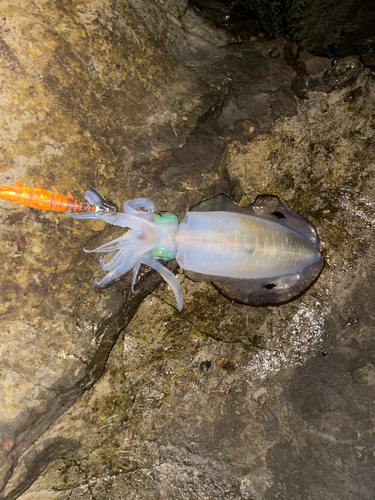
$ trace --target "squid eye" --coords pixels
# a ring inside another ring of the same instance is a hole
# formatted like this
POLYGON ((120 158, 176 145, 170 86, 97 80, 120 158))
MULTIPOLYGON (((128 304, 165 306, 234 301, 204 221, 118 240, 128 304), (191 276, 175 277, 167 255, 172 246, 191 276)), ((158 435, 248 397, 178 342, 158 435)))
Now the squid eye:
POLYGON ((157 212, 153 214, 154 222, 158 224, 169 224, 177 222, 177 218, 174 214, 166 212, 157 212))
POLYGON ((167 248, 161 247, 157 247, 152 250, 151 255, 154 259, 165 260, 171 260, 175 257, 174 256, 173 252, 167 248))

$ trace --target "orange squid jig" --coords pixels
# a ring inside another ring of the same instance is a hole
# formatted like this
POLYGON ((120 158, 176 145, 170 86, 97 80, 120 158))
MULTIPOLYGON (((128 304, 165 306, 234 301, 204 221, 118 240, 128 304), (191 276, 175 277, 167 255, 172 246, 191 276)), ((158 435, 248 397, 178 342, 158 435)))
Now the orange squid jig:
POLYGON ((68 214, 81 213, 83 218, 85 212, 88 215, 93 212, 99 212, 103 213, 110 212, 117 212, 117 206, 105 198, 95 189, 90 187, 85 194, 85 198, 90 203, 82 203, 74 198, 70 192, 67 192, 67 196, 60 194, 56 188, 52 186, 52 191, 43 190, 39 184, 35 182, 36 188, 26 187, 20 182, 15 180, 15 186, 0 186, 0 200, 4 200, 41 210, 49 210, 59 212, 64 212, 68 214))

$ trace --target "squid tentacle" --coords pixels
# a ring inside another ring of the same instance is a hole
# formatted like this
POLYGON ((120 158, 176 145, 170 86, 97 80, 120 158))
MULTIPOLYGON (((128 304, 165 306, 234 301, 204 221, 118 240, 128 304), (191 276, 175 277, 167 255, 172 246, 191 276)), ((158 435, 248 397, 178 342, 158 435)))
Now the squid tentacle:
POLYGON ((150 259, 146 257, 141 257, 140 262, 150 267, 159 273, 171 288, 174 294, 177 304, 177 308, 180 313, 183 306, 183 294, 182 289, 178 281, 172 272, 170 271, 157 261, 150 259))
POLYGON ((135 265, 138 259, 136 258, 124 262, 114 269, 110 271, 100 280, 97 278, 95 278, 93 283, 96 288, 104 288, 114 283, 127 274, 135 265))
POLYGON ((147 209, 145 210, 150 213, 156 212, 156 208, 153 202, 150 200, 146 198, 139 198, 135 199, 124 202, 123 208, 124 206, 124 213, 129 214, 139 214, 141 208, 147 209))
POLYGON ((134 237, 133 231, 129 231, 129 232, 122 236, 104 244, 94 249, 89 250, 84 247, 84 252, 88 253, 103 252, 110 252, 120 250, 126 246, 134 237))
POLYGON ((110 270, 114 269, 118 265, 120 265, 122 261, 126 261, 134 255, 134 243, 130 241, 126 247, 122 249, 116 254, 107 262, 104 261, 106 254, 104 254, 100 257, 99 264, 102 270, 110 270))
POLYGON ((133 273, 131 285, 131 289, 134 294, 134 289, 137 277, 140 267, 140 262, 137 262, 134 267, 133 269, 133 273))

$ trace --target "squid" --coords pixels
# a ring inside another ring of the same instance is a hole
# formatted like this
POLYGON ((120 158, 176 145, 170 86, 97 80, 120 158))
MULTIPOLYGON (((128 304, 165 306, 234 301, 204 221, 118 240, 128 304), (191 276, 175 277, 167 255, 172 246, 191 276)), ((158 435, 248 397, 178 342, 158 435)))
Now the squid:
MULTIPOLYGON (((179 312, 183 307, 183 295, 181 286, 173 273, 163 266, 163 262, 175 259, 187 277, 195 281, 210 281, 225 297, 237 302, 254 306, 274 306, 289 302, 299 297, 314 284, 323 269, 324 261, 319 249, 319 238, 313 226, 274 195, 260 195, 252 203, 242 207, 236 205, 225 195, 221 194, 200 203, 187 213, 180 224, 175 214, 157 211, 153 202, 144 197, 124 202, 123 213, 113 211, 95 211, 83 213, 67 213, 70 217, 100 219, 110 224, 126 228, 124 235, 87 252, 102 253, 98 264, 107 274, 101 279, 95 278, 94 287, 105 288, 133 271, 131 287, 134 292, 138 272, 142 263, 158 272, 172 289, 179 312), (109 261, 106 257, 107 253, 114 254, 109 261)), ((84 195, 90 203, 93 198, 91 189, 84 195)))

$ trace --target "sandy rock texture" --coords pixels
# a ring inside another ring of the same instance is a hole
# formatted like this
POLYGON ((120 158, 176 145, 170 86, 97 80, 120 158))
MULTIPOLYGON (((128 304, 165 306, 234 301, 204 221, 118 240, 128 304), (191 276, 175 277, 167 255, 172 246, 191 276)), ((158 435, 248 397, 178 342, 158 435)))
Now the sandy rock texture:
POLYGON ((156 274, 143 270, 134 295, 126 278, 107 290, 95 291, 90 281, 98 273, 97 256, 81 252, 114 237, 118 231, 99 222, 72 220, 65 216, 0 202, 1 273, 0 316, 0 499, 172 499, 327 500, 371 499, 375 488, 373 418, 375 395, 374 304, 374 73, 355 58, 345 60, 332 72, 331 60, 299 53, 293 44, 259 35, 239 40, 211 24, 186 2, 24 2, 1 4, 1 151, 0 184, 11 184, 15 177, 28 186, 37 181, 47 188, 51 184, 80 198, 90 184, 118 204, 135 197, 150 197, 159 209, 175 212, 181 219, 190 206, 221 191, 242 205, 261 193, 276 194, 317 228, 326 265, 315 287, 295 302, 276 308, 253 308, 229 302, 208 283, 192 283, 171 263, 184 290, 185 308, 177 314, 173 295, 156 274))

